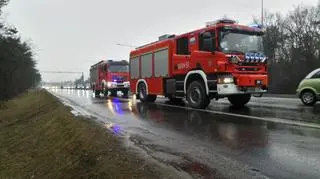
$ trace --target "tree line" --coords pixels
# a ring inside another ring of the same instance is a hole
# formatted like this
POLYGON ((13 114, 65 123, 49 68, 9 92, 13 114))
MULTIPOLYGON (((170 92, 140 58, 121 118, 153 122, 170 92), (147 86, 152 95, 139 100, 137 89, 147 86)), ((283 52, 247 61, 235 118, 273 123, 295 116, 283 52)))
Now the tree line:
POLYGON ((309 73, 313 70, 320 67, 320 3, 316 6, 299 5, 285 15, 281 15, 281 13, 266 13, 264 21, 265 22, 266 34, 264 37, 264 47, 266 55, 270 57, 269 66, 269 72, 270 76, 269 80, 270 84, 269 89, 269 93, 294 93, 301 80, 309 73))
MULTIPOLYGON (((6 22, 0 22, 0 86, 0 101, 9 99, 18 95, 22 93, 28 89, 37 85, 41 80, 41 76, 39 72, 35 67, 36 63, 34 59, 34 54, 30 45, 26 42, 22 40, 17 31, 14 27, 6 25, 6 22)), ((0 17, 2 17, 2 8, 7 4, 9 0, 0 0, 0 17)))

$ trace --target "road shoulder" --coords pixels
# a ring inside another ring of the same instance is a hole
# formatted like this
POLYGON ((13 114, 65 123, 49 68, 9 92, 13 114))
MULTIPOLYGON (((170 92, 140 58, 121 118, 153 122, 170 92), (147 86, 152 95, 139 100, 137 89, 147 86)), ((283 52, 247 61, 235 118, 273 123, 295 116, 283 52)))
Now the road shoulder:
POLYGON ((184 178, 188 177, 185 173, 179 172, 171 167, 162 165, 145 156, 134 149, 124 147, 122 141, 97 123, 80 116, 75 116, 71 113, 69 108, 64 106, 61 102, 52 95, 44 90, 29 92, 8 102, 1 104, 0 115, 0 178, 184 178))

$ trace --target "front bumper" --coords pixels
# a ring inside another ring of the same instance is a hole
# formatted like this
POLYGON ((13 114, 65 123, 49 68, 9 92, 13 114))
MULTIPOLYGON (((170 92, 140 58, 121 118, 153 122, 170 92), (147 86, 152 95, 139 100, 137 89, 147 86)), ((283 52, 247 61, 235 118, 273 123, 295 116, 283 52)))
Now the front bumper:
POLYGON ((262 94, 267 92, 268 80, 268 76, 265 74, 231 74, 233 75, 228 75, 220 77, 220 80, 218 80, 217 90, 218 96, 222 97, 231 95, 242 94, 262 94), (228 80, 223 80, 227 78, 228 80))
POLYGON ((260 87, 240 87, 234 84, 218 84, 217 87, 218 95, 222 97, 227 96, 241 94, 259 94, 266 93, 267 91, 267 90, 260 87))
POLYGON ((123 90, 128 90, 130 88, 130 84, 129 82, 119 83, 113 82, 109 82, 107 85, 107 89, 110 90, 120 90, 118 91, 123 90))
POLYGON ((233 75, 235 79, 235 84, 242 87, 248 87, 263 86, 267 87, 268 85, 268 76, 266 75, 248 74, 235 74, 233 75), (258 81, 260 82, 259 84, 257 83, 258 81))
POLYGON ((120 88, 112 88, 106 89, 109 91, 128 91, 131 89, 127 88, 122 88, 118 87, 120 88))

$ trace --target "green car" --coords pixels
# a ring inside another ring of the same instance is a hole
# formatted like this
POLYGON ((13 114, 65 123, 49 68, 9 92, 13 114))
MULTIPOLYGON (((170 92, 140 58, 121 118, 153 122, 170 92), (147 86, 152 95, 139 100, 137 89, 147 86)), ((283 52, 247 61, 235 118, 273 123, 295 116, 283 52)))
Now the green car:
POLYGON ((318 69, 317 69, 308 74, 300 83, 297 90, 297 93, 302 102, 306 105, 311 106, 315 104, 316 102, 320 100, 320 68, 318 69))

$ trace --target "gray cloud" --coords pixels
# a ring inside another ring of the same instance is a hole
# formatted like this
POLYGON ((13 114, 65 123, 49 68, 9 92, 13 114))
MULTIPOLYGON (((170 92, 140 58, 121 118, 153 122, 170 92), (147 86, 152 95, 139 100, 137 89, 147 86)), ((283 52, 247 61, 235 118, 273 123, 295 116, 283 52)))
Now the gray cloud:
MULTIPOLYGON (((138 0, 134 1, 122 0, 113 1, 99 0, 83 1, 85 0, 57 0, 53 1, 35 0, 12 0, 5 11, 8 22, 16 26, 24 38, 30 38, 35 46, 36 57, 38 61, 38 68, 42 70, 83 71, 87 77, 89 66, 100 59, 128 59, 130 48, 124 47, 116 46, 117 43, 140 45, 156 40, 158 36, 167 33, 173 33, 177 34, 182 33, 202 27, 206 21, 214 20, 225 15, 234 18, 240 22, 245 24, 250 22, 253 16, 260 16, 260 9, 261 5, 259 0, 240 0, 220 1, 204 0, 192 1, 178 0, 174 1, 170 0, 155 1, 145 0, 138 0)), ((305 4, 317 4, 318 0, 264 0, 266 9, 273 12, 277 11, 286 12, 294 6, 303 2, 305 4)), ((43 74, 44 80, 51 80, 58 81, 62 79, 73 79, 78 75, 61 75, 43 74)))

